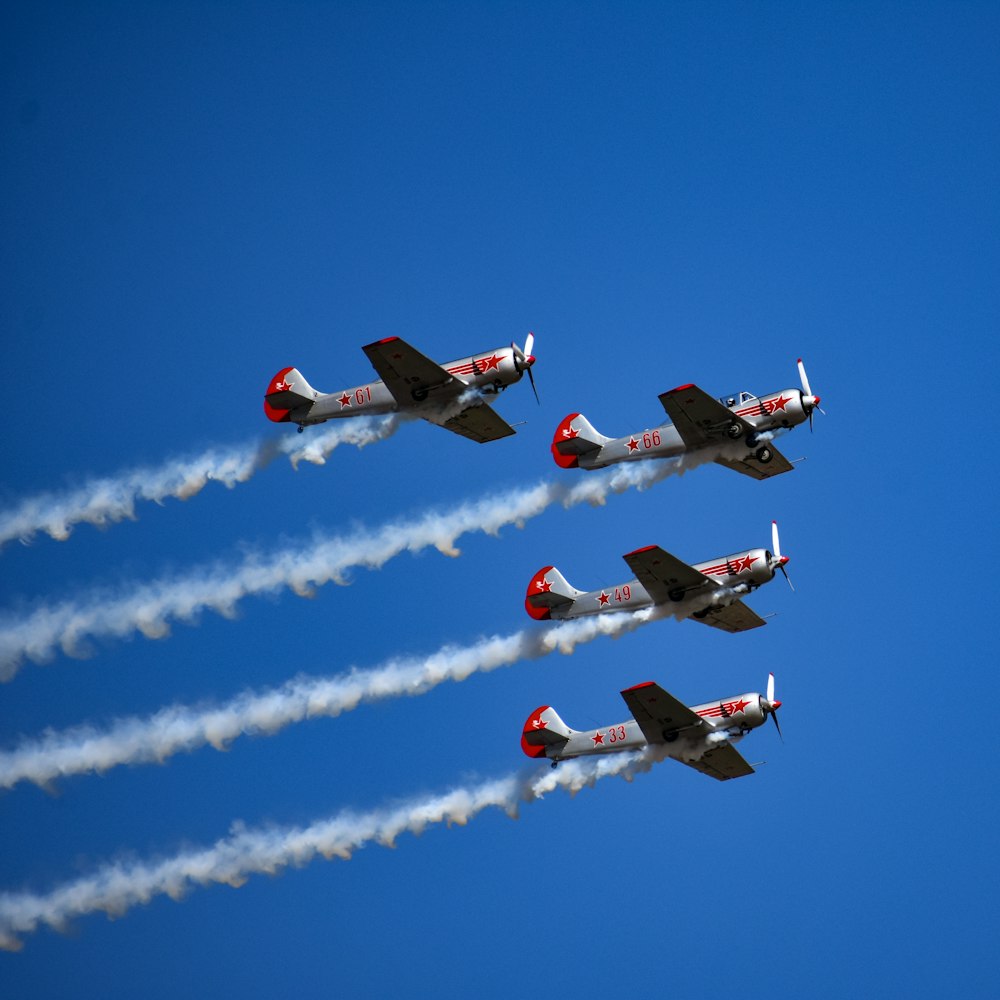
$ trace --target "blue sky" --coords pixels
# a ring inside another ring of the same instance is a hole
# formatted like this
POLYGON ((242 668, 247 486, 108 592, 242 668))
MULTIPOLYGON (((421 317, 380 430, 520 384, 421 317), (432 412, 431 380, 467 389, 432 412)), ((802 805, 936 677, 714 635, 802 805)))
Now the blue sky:
POLYGON ((533 770, 517 744, 523 719, 546 703, 579 729, 626 718, 619 689, 653 679, 690 704, 778 683, 785 743, 768 726, 741 745, 758 774, 721 785, 668 761, 628 782, 610 776, 573 797, 556 790, 511 819, 497 808, 354 854, 133 907, 113 922, 100 913, 25 934, 20 954, 0 953, 0 993, 9 997, 231 995, 508 995, 531 984, 564 991, 736 988, 744 995, 988 994, 994 929, 995 738, 982 714, 993 678, 996 471, 975 423, 990 424, 998 319, 998 17, 995 5, 437 4, 6 5, 0 15, 0 253, 5 277, 0 316, 9 386, 0 515, 44 494, 62 497, 99 479, 287 438, 292 430, 266 422, 260 400, 272 374, 294 364, 322 391, 367 380, 362 344, 397 334, 440 361, 522 340, 533 329, 541 405, 519 384, 497 403, 518 436, 483 447, 419 423, 361 450, 343 444, 320 466, 277 459, 231 490, 213 482, 187 501, 137 502, 134 520, 3 545, 1 623, 7 633, 64 603, 117 603, 146 583, 227 575, 255 553, 265 565, 315 545, 539 483, 583 478, 556 468, 547 448, 559 419, 577 409, 613 435, 660 423, 659 392, 692 381, 714 394, 795 386, 800 355, 828 414, 782 441, 796 472, 761 484, 712 466, 608 498, 605 506, 552 507, 523 525, 459 538, 460 556, 408 552, 300 598, 287 589, 238 601, 231 618, 206 609, 162 638, 84 636, 88 656, 28 660, 0 691, 0 753, 54 731, 271 690, 298 676, 329 677, 533 627, 521 605, 532 572, 552 562, 582 589, 627 578, 621 554, 654 543, 692 562, 767 542, 776 517, 796 592, 779 579, 748 599, 769 626, 737 637, 670 620, 356 710, 144 764, 65 778, 46 791, 25 781, 0 796, 0 893, 49 893, 109 862, 173 857, 228 837, 237 821, 254 831, 374 810, 533 770))

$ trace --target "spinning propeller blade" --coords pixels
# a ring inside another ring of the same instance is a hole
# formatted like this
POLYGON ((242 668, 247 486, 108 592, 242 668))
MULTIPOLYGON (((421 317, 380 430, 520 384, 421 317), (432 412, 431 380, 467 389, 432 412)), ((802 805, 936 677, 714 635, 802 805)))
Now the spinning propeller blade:
POLYGON ((534 345, 534 334, 529 331, 523 350, 512 341, 511 346, 515 356, 515 363, 518 371, 527 372, 536 400, 540 404, 540 399, 533 375, 532 366, 536 359, 532 353, 534 345))
POLYGON ((782 555, 780 549, 780 542, 778 528, 776 521, 772 521, 772 555, 773 559, 772 566, 782 572, 794 593, 795 589, 784 565, 789 561, 789 557, 782 555))
POLYGON ((775 685, 773 673, 769 673, 767 685, 767 692, 764 707, 765 714, 770 714, 773 720, 780 739, 783 743, 783 738, 777 716, 777 711, 781 706, 782 702, 774 700, 774 691, 775 685))
POLYGON ((802 359, 798 358, 797 364, 802 390, 802 403, 808 414, 810 429, 811 433, 813 428, 813 410, 818 409, 825 417, 825 413, 819 405, 821 397, 813 395, 808 379, 802 359))

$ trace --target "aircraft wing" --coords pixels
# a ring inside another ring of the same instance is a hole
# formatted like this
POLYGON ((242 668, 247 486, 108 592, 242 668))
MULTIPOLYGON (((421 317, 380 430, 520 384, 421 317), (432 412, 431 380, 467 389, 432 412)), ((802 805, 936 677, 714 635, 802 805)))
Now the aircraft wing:
POLYGON ((755 428, 695 385, 685 385, 661 394, 659 398, 668 416, 686 445, 692 448, 701 447, 727 438, 726 429, 735 422, 742 425, 744 434, 752 433, 755 428))
POLYGON ((723 457, 716 458, 714 462, 729 468, 758 480, 766 479, 793 470, 792 464, 773 445, 767 444, 773 455, 772 459, 766 464, 759 461, 752 452, 742 459, 734 459, 723 457))
POLYGON ((653 743, 663 743, 667 735, 698 728, 703 729, 709 725, 702 718, 654 682, 646 682, 621 691, 621 695, 648 742, 653 743))
POLYGON ((627 554, 623 557, 640 582, 656 603, 663 603, 671 599, 671 593, 679 590, 688 591, 708 586, 714 588, 719 585, 704 574, 657 546, 649 546, 627 554))
POLYGON ((458 413, 445 420, 439 420, 430 415, 424 414, 426 419, 471 440, 484 443, 516 434, 515 430, 486 403, 482 401, 477 401, 458 413))
POLYGON ((741 632, 765 625, 765 621, 740 600, 723 607, 711 608, 701 617, 691 616, 689 620, 703 623, 731 633, 741 632))
POLYGON ((755 771, 731 743, 721 743, 708 751, 698 760, 689 761, 681 759, 681 762, 707 775, 720 781, 750 775, 755 771))
POLYGON ((459 395, 467 386, 399 337, 390 337, 365 346, 363 349, 375 370, 399 405, 404 408, 412 408, 415 402, 421 402, 428 390, 435 389, 435 401, 444 402, 459 395), (446 386, 452 387, 450 391, 441 392, 440 388, 446 386))

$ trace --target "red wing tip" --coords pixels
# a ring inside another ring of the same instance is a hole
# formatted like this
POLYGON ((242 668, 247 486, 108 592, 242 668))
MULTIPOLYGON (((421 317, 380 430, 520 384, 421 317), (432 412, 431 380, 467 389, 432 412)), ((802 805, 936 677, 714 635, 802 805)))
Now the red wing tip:
POLYGON ((371 343, 364 346, 363 350, 367 350, 373 348, 398 341, 400 338, 396 336, 391 336, 371 343))
POLYGON ((640 690, 652 686, 654 686, 655 682, 650 681, 648 682, 642 682, 624 690, 623 693, 640 690))
POLYGON ((674 393, 684 391, 695 387, 693 383, 689 383, 682 385, 678 386, 671 390, 669 390, 670 393, 674 393))
POLYGON ((655 550, 658 547, 654 545, 649 545, 651 546, 646 546, 625 554, 622 558, 627 558, 630 556, 632 556, 655 550))
POLYGON ((797 359, 797 364, 799 364, 803 363, 803 362, 801 357, 797 359))

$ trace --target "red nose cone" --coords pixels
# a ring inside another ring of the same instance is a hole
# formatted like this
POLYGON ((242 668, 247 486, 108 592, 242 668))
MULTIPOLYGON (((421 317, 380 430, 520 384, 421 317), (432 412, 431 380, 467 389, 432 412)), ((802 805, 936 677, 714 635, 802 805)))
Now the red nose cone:
POLYGON ((813 406, 818 407, 821 400, 821 397, 817 396, 815 396, 813 406))
POLYGON ((782 703, 781 701, 776 701, 772 703, 772 710, 776 710, 781 707, 782 703))
POLYGON ((782 555, 779 561, 779 565, 785 565, 789 561, 790 557, 786 555, 782 555))

